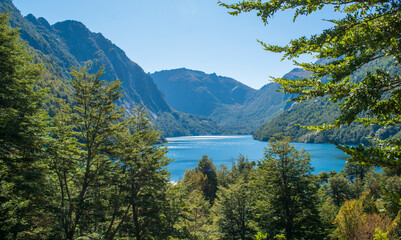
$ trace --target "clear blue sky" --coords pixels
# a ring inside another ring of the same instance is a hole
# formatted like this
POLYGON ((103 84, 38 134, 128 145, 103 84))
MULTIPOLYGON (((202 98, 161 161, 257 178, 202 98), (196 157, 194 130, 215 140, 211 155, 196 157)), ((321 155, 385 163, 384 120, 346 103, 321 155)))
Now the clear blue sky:
MULTIPOLYGON (((140 65, 147 72, 151 72, 184 67, 225 76, 231 77, 257 89, 269 82, 269 76, 280 77, 291 70, 294 66, 291 61, 281 61, 281 55, 266 52, 256 40, 258 39, 268 43, 283 45, 292 39, 302 36, 310 36, 332 25, 321 20, 333 16, 332 10, 323 8, 322 12, 305 17, 301 17, 293 24, 291 12, 278 13, 266 27, 254 13, 249 13, 234 17, 228 14, 226 9, 218 5, 216 0, 74 0, 12 0, 24 16, 31 13, 37 17, 45 17, 52 25, 56 22, 70 19, 81 21, 93 32, 100 32, 118 46, 124 50, 129 58, 140 65)), ((308 56, 300 60, 309 61, 316 61, 308 56)), ((237 2, 228 0, 224 2, 237 2)))

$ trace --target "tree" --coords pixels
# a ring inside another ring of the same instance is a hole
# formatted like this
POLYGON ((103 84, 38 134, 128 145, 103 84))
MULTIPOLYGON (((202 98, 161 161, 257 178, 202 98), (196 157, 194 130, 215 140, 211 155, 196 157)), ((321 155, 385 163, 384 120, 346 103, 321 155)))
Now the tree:
POLYGON ((235 163, 233 165, 231 169, 232 174, 234 178, 243 178, 246 183, 250 177, 251 173, 255 170, 255 162, 249 162, 248 158, 240 154, 237 159, 235 163))
POLYGON ((181 195, 180 198, 183 204, 179 215, 180 216, 178 220, 175 224, 175 228, 178 230, 180 238, 178 239, 209 239, 210 235, 213 234, 213 228, 211 223, 210 210, 210 203, 205 198, 202 191, 196 189, 185 195, 181 195))
MULTIPOLYGON (((338 104, 341 108, 340 115, 334 122, 308 128, 312 130, 327 130, 356 122, 367 126, 374 124, 384 128, 392 126, 400 126, 401 120, 401 80, 399 72, 401 57, 401 33, 398 29, 401 23, 401 2, 393 0, 380 0, 358 1, 336 0, 298 1, 293 0, 275 1, 243 1, 233 4, 219 4, 233 10, 231 14, 236 15, 242 12, 257 11, 263 22, 267 24, 269 19, 277 12, 291 9, 295 10, 294 22, 299 15, 308 15, 330 5, 342 18, 338 20, 329 20, 334 26, 318 34, 293 40, 286 46, 279 46, 262 43, 265 50, 277 53, 284 53, 283 58, 294 59, 303 54, 313 54, 324 63, 294 63, 306 70, 312 72, 310 77, 297 80, 275 79, 282 87, 282 92, 299 94, 294 100, 299 101, 318 97, 329 96, 331 101, 338 104), (362 76, 359 81, 355 81, 349 76, 363 68, 369 69, 362 76), (382 67, 369 68, 370 64, 375 61, 383 62, 382 67), (324 76, 329 76, 329 81, 320 81, 324 76)), ((382 140, 374 138, 370 144, 351 147, 340 145, 341 149, 351 156, 350 161, 394 168, 399 168, 401 152, 401 139, 382 140)))
POLYGON ((73 97, 76 104, 72 106, 59 102, 61 109, 52 122, 51 138, 48 151, 51 161, 51 165, 57 185, 57 201, 56 205, 60 227, 63 233, 59 238, 72 239, 79 237, 110 239, 118 237, 135 237, 135 239, 164 238, 171 232, 172 225, 168 222, 170 218, 167 213, 169 205, 166 197, 166 193, 170 175, 166 167, 170 160, 165 156, 167 149, 158 144, 160 135, 151 125, 145 108, 135 108, 130 116, 125 115, 123 109, 117 107, 115 103, 120 96, 120 81, 106 82, 99 79, 103 73, 102 69, 94 74, 89 73, 90 69, 88 65, 80 69, 73 69, 71 73, 75 93, 73 97))
POLYGON ((310 156, 303 151, 296 150, 294 146, 289 144, 289 138, 285 137, 280 141, 269 141, 269 147, 265 151, 265 156, 258 165, 253 186, 255 197, 255 201, 254 212, 257 217, 256 221, 260 232, 268 234, 272 238, 278 234, 283 234, 288 239, 321 239, 320 221, 316 207, 317 203, 317 187, 314 183, 314 178, 312 174, 313 169, 310 165, 310 156))
POLYGON ((123 231, 122 236, 135 237, 136 240, 153 238, 160 239, 165 239, 171 231, 169 222, 169 216, 167 216, 168 204, 166 193, 168 187, 170 174, 166 167, 172 161, 166 157, 167 148, 159 145, 160 133, 154 129, 149 120, 145 108, 140 108, 134 109, 133 114, 129 121, 128 127, 118 134, 116 139, 118 143, 117 146, 118 150, 117 157, 119 159, 117 164, 121 166, 122 176, 120 180, 122 183, 119 191, 126 199, 121 207, 125 207, 131 219, 125 220, 122 224, 123 231))
POLYGON ((342 175, 341 174, 337 174, 329 179, 329 183, 328 192, 334 204, 338 207, 339 207, 347 200, 351 198, 350 195, 351 191, 350 190, 350 185, 346 178, 342 175))
POLYGON ((349 162, 347 161, 343 171, 345 175, 350 181, 352 183, 353 183, 358 180, 363 182, 368 173, 372 172, 374 171, 373 167, 369 166, 365 166, 357 164, 353 162, 349 162))
POLYGON ((73 98, 76 104, 72 108, 63 104, 61 111, 55 118, 53 130, 53 139, 50 143, 49 150, 52 162, 52 167, 58 181, 58 206, 61 217, 60 224, 66 239, 71 239, 88 234, 94 234, 100 231, 99 226, 100 213, 103 207, 104 197, 102 193, 107 190, 110 180, 107 176, 117 167, 112 161, 111 154, 114 144, 111 137, 122 130, 124 126, 122 109, 118 109, 115 102, 120 96, 120 81, 108 82, 99 79, 103 73, 102 70, 90 75, 88 65, 80 69, 72 69, 71 74, 74 78, 72 81, 75 92, 73 98))
POLYGON ((341 208, 336 218, 336 225, 338 226, 334 234, 340 239, 357 239, 357 233, 360 223, 363 219, 363 209, 362 202, 357 200, 351 200, 346 202, 341 208))
POLYGON ((208 200, 212 203, 216 197, 217 187, 218 186, 216 168, 212 160, 207 155, 203 155, 201 159, 198 161, 198 165, 195 169, 196 172, 201 173, 206 177, 206 179, 202 187, 202 190, 205 197, 208 200))
POLYGON ((241 154, 240 154, 236 160, 234 161, 233 159, 232 165, 230 169, 226 166, 222 164, 219 167, 217 171, 217 175, 219 188, 223 187, 227 189, 229 184, 233 184, 241 180, 242 180, 246 183, 248 183, 250 178, 251 178, 252 173, 255 171, 255 167, 256 163, 254 161, 250 162, 247 157, 241 154))
POLYGON ((35 90, 37 81, 41 78, 42 67, 32 62, 32 55, 27 49, 25 43, 20 42, 18 30, 8 26, 8 13, 1 13, 0 18, 0 148, 0 235, 5 239, 21 239, 42 238, 46 237, 46 227, 48 227, 48 216, 43 211, 47 203, 46 192, 46 173, 47 169, 43 157, 43 149, 46 132, 47 116, 44 110, 40 109, 43 104, 44 91, 35 90))
POLYGON ((251 239, 256 234, 252 226, 252 221, 253 213, 251 204, 252 200, 251 190, 248 183, 244 182, 243 178, 239 178, 237 182, 229 185, 228 188, 220 188, 217 194, 217 199, 215 203, 214 209, 217 220, 217 224, 222 235, 221 239, 251 239))
POLYGON ((365 207, 362 198, 358 200, 351 200, 344 203, 339 212, 336 218, 335 223, 337 227, 333 235, 340 239, 373 239, 375 234, 375 230, 381 230, 385 232, 388 231, 391 225, 391 220, 388 216, 382 215, 375 213, 366 213, 364 210, 365 207))

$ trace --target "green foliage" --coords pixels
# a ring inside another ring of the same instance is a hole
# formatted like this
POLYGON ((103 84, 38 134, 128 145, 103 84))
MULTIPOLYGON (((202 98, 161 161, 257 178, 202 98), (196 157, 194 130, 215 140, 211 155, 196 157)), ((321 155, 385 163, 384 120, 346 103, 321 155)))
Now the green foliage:
POLYGON ((0 18, 0 125, 0 234, 4 239, 26 239, 45 238, 47 235, 45 223, 52 217, 43 212, 49 205, 45 197, 47 182, 46 175, 47 169, 45 164, 42 160, 46 126, 47 114, 39 108, 43 105, 42 99, 45 95, 43 91, 35 91, 35 87, 42 71, 42 67, 32 63, 32 55, 26 48, 25 44, 20 42, 19 33, 8 25, 8 13, 1 13, 0 18))
MULTIPOLYGON (((289 0, 285 1, 244 1, 234 4, 220 4, 234 10, 231 14, 236 15, 242 12, 257 11, 263 22, 268 23, 268 19, 278 11, 295 10, 294 22, 299 15, 307 15, 319 10, 328 5, 332 6, 335 11, 343 14, 340 20, 329 20, 334 26, 308 38, 304 37, 290 41, 287 46, 279 46, 262 43, 266 50, 278 53, 284 53, 283 58, 292 59, 296 58, 303 54, 314 54, 317 58, 327 60, 323 64, 303 63, 295 63, 311 73, 310 77, 297 80, 278 79, 274 80, 281 84, 283 92, 299 94, 295 101, 302 101, 312 98, 328 96, 332 102, 337 103, 340 107, 340 114, 334 121, 308 128, 316 131, 327 130, 356 122, 367 126, 374 124, 382 127, 397 126, 401 123, 400 102, 401 97, 400 78, 399 71, 390 71, 386 68, 378 66, 369 68, 359 81, 355 81, 350 75, 378 59, 391 59, 390 64, 391 68, 399 70, 399 63, 401 59, 400 48, 401 33, 395 29, 401 24, 401 4, 397 1, 364 1, 360 2, 332 1, 315 1, 303 2, 289 0), (325 82, 321 81, 324 76, 329 76, 329 81, 325 82)), ((342 144, 341 149, 351 156, 351 161, 364 162, 375 165, 394 167, 399 166, 400 147, 401 145, 399 139, 389 140, 382 140, 375 138, 370 145, 361 145, 357 147, 349 147, 342 144)))
POLYGON ((383 232, 379 229, 375 230, 374 240, 388 240, 389 238, 388 239, 388 234, 387 232, 383 232))
POLYGON ((229 184, 233 184, 239 181, 239 180, 243 180, 247 184, 252 178, 256 163, 254 161, 250 162, 249 161, 247 157, 241 154, 240 154, 235 161, 234 160, 230 169, 228 169, 228 167, 224 165, 219 166, 217 170, 217 176, 219 187, 222 187, 227 188, 229 184))
POLYGON ((376 234, 378 230, 388 231, 391 227, 391 219, 387 216, 376 213, 368 212, 366 206, 370 204, 365 202, 366 198, 370 196, 366 194, 357 200, 351 200, 344 203, 339 212, 336 218, 335 223, 337 227, 333 235, 339 239, 373 239, 376 234))
POLYGON ((329 181, 329 193, 332 199, 334 204, 338 207, 342 205, 346 200, 351 198, 351 187, 349 183, 346 178, 342 175, 339 174, 332 177, 329 181))
POLYGON ((273 237, 275 238, 272 239, 281 240, 286 240, 286 239, 285 235, 281 234, 279 234, 273 237))
POLYGON ((207 155, 203 155, 201 159, 198 162, 198 164, 195 170, 198 173, 202 173, 206 178, 204 183, 202 186, 202 190, 204 195, 206 199, 213 203, 215 198, 216 198, 216 194, 218 183, 216 168, 212 160, 207 155))
POLYGON ((69 105, 58 99, 60 110, 52 120, 51 137, 48 143, 48 151, 51 167, 51 173, 56 183, 53 204, 57 218, 55 229, 59 232, 58 238, 65 239, 74 239, 78 237, 85 239, 112 239, 123 237, 140 239, 157 238, 166 238, 172 231, 172 220, 175 216, 168 216, 171 210, 167 194, 169 179, 169 174, 166 167, 170 160, 165 156, 167 149, 158 144, 160 135, 150 123, 145 108, 136 108, 130 116, 125 116, 123 109, 118 108, 115 103, 120 97, 119 81, 107 82, 100 80, 103 70, 89 74, 89 67, 72 70, 75 106, 69 105))
MULTIPOLYGON (((231 168, 223 167, 217 170, 210 158, 203 156, 195 169, 186 171, 184 179, 176 184, 169 184, 168 159, 163 145, 158 145, 160 134, 151 127, 145 108, 137 108, 128 116, 115 103, 120 98, 119 81, 107 82, 101 80, 102 70, 91 74, 88 67, 72 70, 74 94, 71 98, 57 87, 50 90, 63 99, 53 100, 51 111, 54 116, 49 123, 42 107, 45 94, 39 90, 47 86, 46 81, 58 83, 57 69, 48 69, 43 75, 41 66, 32 64, 32 58, 18 38, 18 33, 7 25, 7 14, 0 14, 0 79, 2 88, 0 93, 0 236, 5 239, 253 239, 319 239, 335 237, 346 239, 398 239, 401 235, 400 197, 401 193, 400 168, 397 160, 398 140, 380 140, 384 148, 375 150, 375 155, 366 155, 372 148, 344 148, 355 155, 371 162, 374 156, 388 157, 374 162, 389 166, 376 173, 367 165, 350 162, 341 173, 321 173, 317 179, 313 176, 309 156, 289 145, 289 139, 272 142, 257 166, 241 154, 231 168), (387 150, 392 153, 385 156, 387 150)), ((342 85, 346 71, 352 72, 352 64, 368 60, 369 54, 359 48, 357 54, 333 60, 337 65, 325 60, 325 65, 311 66, 317 69, 314 73, 323 75, 332 68, 337 71, 328 82, 329 89, 319 83, 314 87, 300 87, 307 95, 325 95, 318 91, 325 89, 344 106, 356 106, 340 112, 333 120, 334 126, 356 120, 366 125, 369 121, 381 127, 398 126, 397 83, 385 87, 373 103, 368 99, 385 81, 398 78, 397 72, 365 74, 360 80, 342 85), (333 88, 341 91, 335 96, 333 88), (391 116, 384 115, 384 108, 391 116), (349 67, 342 59, 349 61, 349 67)), ((365 5, 350 2, 344 9, 351 14, 348 19, 336 22, 336 26, 325 34, 339 33, 339 29, 356 14, 360 18, 352 20, 364 27, 377 24, 377 19, 392 26, 399 21, 399 13, 395 10, 399 3, 370 2, 365 5), (373 12, 364 11, 369 8, 380 9, 377 18, 371 19, 373 12), (360 11, 353 11, 351 7, 361 7, 360 11), (363 22, 368 17, 371 22, 363 22)), ((398 56, 392 41, 384 41, 385 37, 400 33, 386 27, 375 30, 368 28, 362 30, 373 30, 374 34, 387 33, 377 40, 385 42, 375 50, 388 49, 379 53, 398 56)), ((190 115, 169 117, 181 117, 183 122, 196 124, 196 118, 190 115)), ((305 14, 313 10, 314 2, 306 2, 311 8, 299 8, 297 14, 305 14)), ((342 42, 353 41, 358 34, 366 38, 365 33, 357 31, 342 42)), ((251 1, 241 7, 263 6, 262 1, 251 1)), ((331 47, 338 47, 338 41, 334 39, 326 48, 320 48, 328 53, 331 47)), ((362 39, 367 47, 375 47, 368 40, 362 39)), ((47 68, 53 66, 41 57, 42 61, 47 68)), ((272 2, 277 8, 286 2, 272 2)), ((315 75, 307 83, 316 83, 315 75)), ((306 51, 308 44, 298 47, 306 51)), ((321 98, 323 103, 329 103, 327 98, 321 98)), ((396 65, 396 61, 389 61, 389 65, 396 65)), ((388 135, 384 130, 379 134, 388 135)))
MULTIPOLYGON (((133 116, 129 120, 128 127, 118 133, 116 139, 118 143, 116 147, 118 152, 116 154, 118 161, 114 163, 120 167, 121 175, 118 180, 118 186, 114 194, 110 200, 113 202, 116 197, 125 196, 120 203, 116 203, 119 208, 126 209, 127 220, 123 217, 125 223, 120 226, 127 231, 127 236, 135 236, 136 239, 144 239, 155 238, 162 239, 167 237, 170 232, 167 213, 169 207, 167 203, 167 191, 170 175, 166 167, 172 161, 165 156, 167 149, 157 144, 159 140, 160 134, 151 126, 145 107, 134 109, 133 116)), ((117 227, 115 231, 116 233, 120 224, 116 223, 117 227)), ((121 236, 126 236, 122 232, 121 236)))
MULTIPOLYGON (((279 11, 294 10, 294 22, 299 15, 308 15, 327 6, 333 7, 335 12, 340 12, 338 20, 328 20, 334 26, 318 34, 293 40, 286 46, 271 45, 261 42, 265 50, 284 54, 283 59, 295 59, 304 54, 313 54, 322 61, 315 63, 294 63, 310 72, 310 76, 299 79, 275 79, 282 87, 282 92, 299 95, 293 100, 306 103, 313 107, 313 101, 329 101, 328 107, 337 104, 337 115, 324 118, 320 117, 314 123, 309 116, 307 124, 301 122, 307 129, 315 131, 315 136, 328 137, 320 131, 334 130, 341 134, 341 129, 353 130, 360 125, 366 133, 361 135, 371 137, 369 142, 356 136, 354 143, 363 142, 355 147, 338 144, 338 147, 351 157, 348 161, 366 165, 387 167, 398 172, 400 168, 401 143, 399 139, 401 99, 400 63, 401 57, 400 33, 397 29, 401 22, 401 5, 399 1, 317 1, 270 1, 243 1, 232 4, 219 3, 232 10, 232 15, 255 10, 265 24, 279 11)), ((388 216, 384 216, 374 213, 374 198, 346 201, 346 199, 358 197, 363 189, 369 188, 373 196, 381 194, 375 186, 377 181, 371 172, 365 175, 364 170, 349 165, 344 172, 351 181, 349 184, 342 175, 335 176, 323 184, 321 192, 328 192, 332 196, 324 197, 325 201, 319 208, 327 213, 335 211, 329 201, 342 208, 336 218, 337 225, 336 236, 341 239, 371 239, 375 237, 375 228, 379 227, 386 230, 389 224, 388 216), (369 181, 363 182, 367 175, 369 175, 369 181)), ((299 129, 295 129, 294 119, 282 123, 278 120, 270 126, 265 126, 255 135, 268 138, 278 131, 288 132, 293 136, 299 133, 299 129)), ((398 192, 394 192, 385 200, 391 207, 389 213, 393 215, 397 212, 400 198, 398 192)), ((378 238, 387 238, 386 234, 376 233, 378 238)), ((304 108, 307 117, 311 111, 304 108)))
MULTIPOLYGON (((212 205, 205 195, 204 189, 209 189, 209 181, 207 175, 201 171, 197 171, 196 169, 186 169, 183 180, 179 181, 174 188, 177 191, 176 198, 178 198, 178 218, 173 227, 178 231, 177 235, 178 239, 215 239, 216 231, 216 227, 213 223, 211 212, 211 207, 212 205)), ((208 159, 204 163, 210 161, 205 155, 205 160, 208 159)))
POLYGON ((359 123, 354 123, 329 130, 317 132, 310 131, 300 126, 307 126, 320 125, 325 123, 332 122, 339 116, 339 109, 334 103, 330 102, 328 97, 323 97, 312 100, 308 100, 295 104, 288 110, 262 125, 261 127, 254 132, 253 137, 256 139, 263 141, 267 141, 275 135, 280 134, 291 136, 293 140, 297 142, 320 143, 326 143, 331 141, 336 142, 340 142, 346 144, 356 144, 363 143, 367 144, 369 141, 369 137, 377 137, 381 139, 393 138, 395 134, 399 132, 400 128, 398 127, 382 127, 375 125, 365 127, 359 123))
POLYGON ((215 202, 214 209, 217 220, 216 219, 221 235, 221 239, 250 239, 256 234, 252 226, 252 219, 255 213, 253 211, 251 201, 252 203, 252 191, 247 183, 245 183, 243 179, 239 179, 234 183, 229 185, 228 188, 221 188, 217 195, 217 201, 215 202))
POLYGON ((373 172, 373 167, 360 165, 359 164, 347 161, 343 170, 342 171, 349 180, 352 183, 358 180, 360 181, 364 181, 365 177, 371 172, 373 172))
POLYGON ((340 239, 355 239, 358 230, 359 224, 362 220, 363 215, 362 202, 357 200, 353 200, 345 203, 340 210, 340 211, 336 219, 336 223, 338 227, 336 231, 336 236, 340 239))
POLYGON ((314 183, 314 178, 312 174, 313 169, 310 165, 310 156, 303 151, 297 151, 294 146, 289 144, 289 138, 285 137, 280 141, 271 141, 265 151, 265 158, 259 163, 255 176, 254 184, 255 194, 255 204, 256 220, 259 231, 266 233, 271 237, 283 233, 287 239, 320 239, 322 234, 320 227, 321 225, 316 206, 317 202, 317 187, 314 183))
POLYGON ((267 234, 263 234, 260 232, 259 232, 255 235, 255 239, 258 240, 264 240, 268 239, 267 236, 268 238, 267 234))
POLYGON ((163 136, 167 137, 191 135, 197 136, 200 135, 217 135, 222 133, 222 128, 218 127, 216 122, 209 118, 195 115, 173 111, 169 112, 160 113, 157 118, 152 120, 156 128, 162 131, 163 136))
POLYGON ((175 222, 175 227, 180 234, 179 235, 181 239, 208 239, 213 234, 213 230, 211 225, 210 210, 210 203, 205 198, 202 192, 196 189, 195 189, 186 196, 181 196, 181 201, 183 201, 183 205, 180 211, 180 217, 176 223, 175 222))
POLYGON ((101 209, 103 198, 102 193, 106 192, 110 179, 106 176, 117 166, 110 160, 110 153, 113 145, 110 137, 122 130, 123 125, 121 121, 123 116, 122 110, 116 108, 115 102, 120 96, 118 81, 107 83, 101 80, 102 70, 93 75, 88 73, 89 67, 74 70, 70 73, 74 77, 73 86, 75 91, 74 98, 76 105, 72 107, 61 103, 62 109, 53 120, 53 137, 49 147, 52 165, 58 184, 58 200, 57 205, 61 220, 61 227, 64 231, 64 237, 69 239, 95 232, 98 226, 96 222, 98 217, 93 209, 101 209))

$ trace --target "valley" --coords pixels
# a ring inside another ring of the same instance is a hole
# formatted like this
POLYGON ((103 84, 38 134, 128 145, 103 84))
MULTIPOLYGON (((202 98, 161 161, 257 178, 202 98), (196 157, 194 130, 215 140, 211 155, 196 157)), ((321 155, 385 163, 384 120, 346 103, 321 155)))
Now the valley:
MULTIPOLYGON (((63 98, 68 102, 70 98, 71 90, 69 71, 70 67, 80 67, 90 60, 93 69, 98 69, 103 65, 105 73, 103 77, 107 81, 118 79, 122 82, 122 92, 123 96, 118 103, 129 112, 136 106, 142 105, 146 106, 154 124, 164 137, 196 135, 216 135, 253 134, 256 139, 266 141, 275 134, 289 135, 299 142, 316 142, 323 143, 331 141, 356 144, 378 131, 383 137, 399 135, 399 129, 387 129, 383 131, 378 128, 359 130, 356 125, 341 131, 354 132, 354 135, 335 133, 335 136, 329 132, 316 135, 297 126, 298 123, 307 126, 334 120, 338 109, 330 102, 328 107, 319 108, 319 103, 325 99, 314 102, 307 102, 297 105, 289 100, 297 95, 279 93, 280 86, 276 82, 268 83, 259 89, 254 89, 229 77, 220 76, 215 73, 209 74, 200 71, 183 68, 179 69, 164 70, 148 74, 137 64, 127 57, 124 51, 107 39, 100 33, 93 33, 81 22, 68 20, 51 25, 42 17, 37 18, 31 14, 23 18, 11 2, 6 1, 0 5, 0 10, 4 11, 9 10, 11 16, 10 21, 11 25, 20 28, 21 36, 35 51, 39 61, 44 63, 46 67, 46 78, 41 83, 42 87, 49 87, 53 95, 63 98), (274 122, 280 122, 281 128, 276 126, 274 122), (318 112, 332 109, 323 114, 318 112), (314 120, 309 118, 315 116, 314 120)), ((311 73, 295 67, 282 78, 294 80, 306 77, 311 73)), ((385 65, 390 63, 379 62, 375 65, 385 65)), ((365 70, 361 69, 356 75, 361 75, 365 70)), ((391 72, 399 72, 395 68, 391 72)), ((49 103, 49 109, 54 107, 49 103)))
POLYGON ((236 3, 201 1, 99 1, 0 0, 0 238, 7 240, 61 239, 66 240, 187 239, 196 240, 290 240, 401 239, 401 31, 401 3, 397 1, 320 2, 312 1, 242 0, 236 3), (253 52, 250 40, 267 51, 263 57, 253 52), (260 77, 269 75, 274 77, 262 81, 260 77), (253 16, 242 13, 255 12, 253 16))

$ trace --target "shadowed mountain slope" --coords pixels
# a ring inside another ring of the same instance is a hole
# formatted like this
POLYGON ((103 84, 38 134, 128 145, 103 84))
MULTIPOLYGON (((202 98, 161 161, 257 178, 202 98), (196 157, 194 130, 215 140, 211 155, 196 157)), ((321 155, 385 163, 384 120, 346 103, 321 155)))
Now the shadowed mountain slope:
POLYGON ((253 89, 231 78, 218 76, 215 73, 211 74, 207 74, 203 72, 182 68, 181 69, 167 70, 156 72, 151 75, 157 85, 163 92, 169 104, 174 108, 183 112, 206 116, 210 115, 219 107, 223 105, 242 105, 251 96, 257 92, 253 89))
MULTIPOLYGON (((275 83, 270 83, 258 90, 249 87, 231 78, 204 73, 204 72, 181 68, 182 69, 167 70, 156 72, 151 75, 157 85, 164 93, 169 104, 174 108, 183 112, 196 114, 205 116, 209 116, 223 128, 225 134, 250 134, 261 125, 289 107, 286 100, 290 98, 290 95, 278 93, 279 85, 275 83)), ((290 75, 304 74, 305 73, 295 70, 290 75)))
POLYGON ((57 95, 67 99, 72 92, 68 71, 72 66, 80 67, 88 61, 92 62, 93 72, 104 66, 105 72, 103 79, 109 81, 119 79, 122 83, 123 96, 118 102, 129 111, 137 105, 145 105, 157 126, 161 127, 165 126, 176 127, 176 129, 158 129, 164 132, 173 132, 177 135, 206 134, 216 134, 220 133, 212 120, 193 116, 175 111, 169 105, 151 77, 137 64, 128 58, 122 49, 114 44, 100 33, 93 33, 81 22, 69 20, 50 25, 44 18, 37 18, 31 14, 23 17, 10 0, 1 0, 0 5, 0 12, 9 12, 11 26, 20 28, 21 38, 26 41, 35 53, 37 61, 45 63, 46 71, 42 85, 56 89, 57 95), (173 122, 160 124, 160 118, 173 122))

